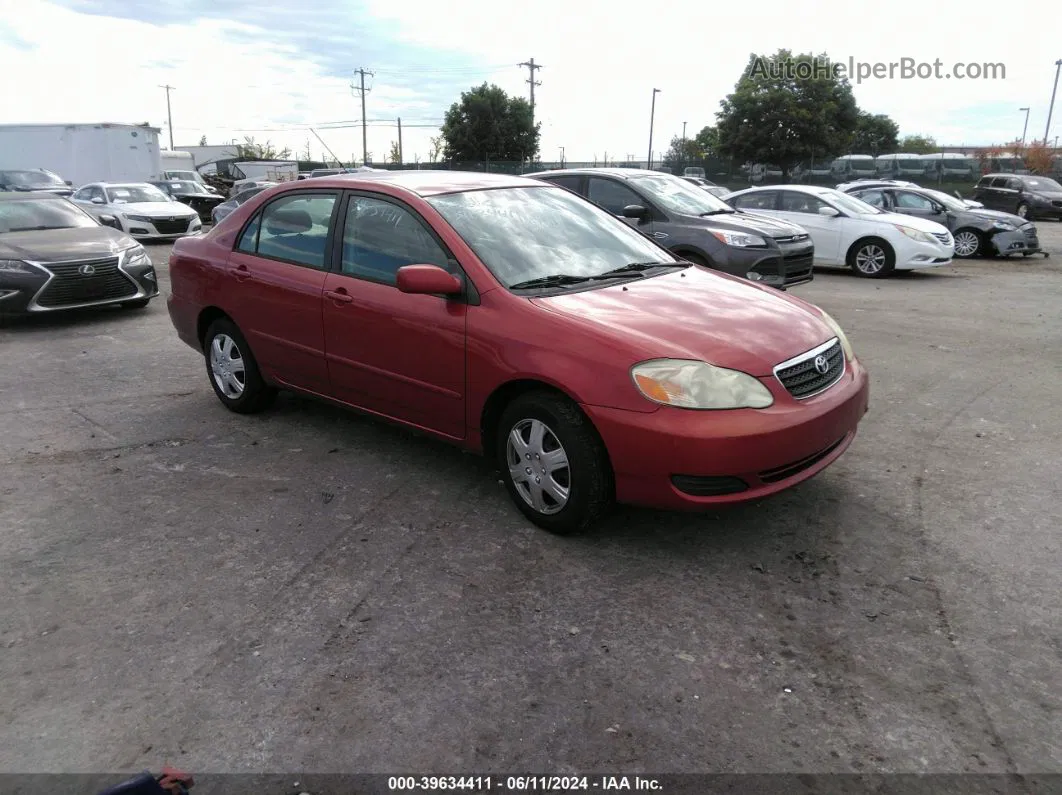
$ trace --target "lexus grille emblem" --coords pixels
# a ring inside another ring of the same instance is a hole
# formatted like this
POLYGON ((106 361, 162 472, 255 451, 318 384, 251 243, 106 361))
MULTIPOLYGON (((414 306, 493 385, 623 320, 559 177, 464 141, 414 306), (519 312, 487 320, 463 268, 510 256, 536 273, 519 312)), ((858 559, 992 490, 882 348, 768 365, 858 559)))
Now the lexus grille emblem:
POLYGON ((829 369, 829 363, 824 355, 820 355, 815 358, 814 363, 815 370, 820 374, 826 374, 829 369))
POLYGON ((79 273, 86 276, 90 276, 95 274, 96 270, 94 266, 90 264, 83 264, 79 269, 79 273))

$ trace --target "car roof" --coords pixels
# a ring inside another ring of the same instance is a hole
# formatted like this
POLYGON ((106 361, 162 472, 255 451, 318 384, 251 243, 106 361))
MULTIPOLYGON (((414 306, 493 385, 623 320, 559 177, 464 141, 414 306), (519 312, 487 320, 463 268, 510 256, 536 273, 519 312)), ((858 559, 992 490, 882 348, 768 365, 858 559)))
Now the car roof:
POLYGON ((548 170, 525 175, 531 177, 540 177, 566 175, 603 175, 621 178, 627 178, 635 176, 677 176, 666 172, 648 169, 605 167, 585 167, 583 168, 561 169, 548 170))
MULTIPOLYGON (((331 187, 353 189, 363 186, 384 184, 393 186, 422 197, 486 189, 522 187, 543 187, 543 182, 525 177, 492 173, 442 170, 381 170, 331 175, 314 178, 314 187, 331 187)), ((291 185, 298 185, 297 181, 291 181, 291 185)), ((305 189, 306 185, 299 185, 299 189, 305 189)))
POLYGON ((0 201, 15 201, 37 199, 68 200, 64 196, 60 196, 52 192, 40 191, 22 191, 18 192, 0 192, 0 201))
POLYGON ((730 194, 762 192, 777 190, 787 190, 805 193, 813 195, 822 195, 826 193, 838 193, 836 189, 823 186, 792 184, 779 184, 781 185, 757 186, 743 189, 730 194))

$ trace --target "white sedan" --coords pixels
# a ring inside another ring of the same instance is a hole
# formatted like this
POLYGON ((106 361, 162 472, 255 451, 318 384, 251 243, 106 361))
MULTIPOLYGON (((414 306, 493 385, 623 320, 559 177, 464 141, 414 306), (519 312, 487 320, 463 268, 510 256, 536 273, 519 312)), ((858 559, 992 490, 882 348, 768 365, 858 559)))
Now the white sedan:
POLYGON ((846 265, 862 277, 883 278, 896 270, 910 270, 951 264, 954 254, 954 240, 948 229, 938 223, 915 217, 884 212, 851 196, 831 188, 799 185, 779 185, 750 188, 729 194, 722 199, 735 208, 748 212, 782 218, 805 228, 813 239, 815 264, 827 266, 846 265))
POLYGON ((114 219, 122 230, 136 239, 152 238, 173 239, 200 233, 202 229, 202 223, 196 211, 187 205, 172 198, 154 186, 147 183, 90 183, 79 188, 70 199, 98 219, 104 219, 108 216, 114 219))

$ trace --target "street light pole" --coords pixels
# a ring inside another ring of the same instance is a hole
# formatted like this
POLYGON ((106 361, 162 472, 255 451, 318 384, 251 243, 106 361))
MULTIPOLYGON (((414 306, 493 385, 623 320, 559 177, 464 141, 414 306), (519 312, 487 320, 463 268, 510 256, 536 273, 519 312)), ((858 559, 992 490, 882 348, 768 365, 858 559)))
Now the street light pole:
POLYGON ((661 92, 661 90, 653 87, 650 125, 649 146, 648 163, 647 168, 652 169, 653 157, 652 145, 653 135, 653 127, 655 116, 655 100, 656 94, 661 92))
POLYGON ((1062 59, 1060 59, 1055 62, 1056 68, 1056 73, 1048 115, 1047 124, 1045 129, 1044 144, 1046 147, 1050 131, 1053 109, 1059 77, 1059 73, 1062 68, 1062 59))
POLYGON ((1019 108, 1019 112, 1024 111, 1025 113, 1025 124, 1023 129, 1023 133, 1021 141, 1021 147, 1024 151, 1029 117, 1030 107, 1026 107, 1024 108, 1019 108))

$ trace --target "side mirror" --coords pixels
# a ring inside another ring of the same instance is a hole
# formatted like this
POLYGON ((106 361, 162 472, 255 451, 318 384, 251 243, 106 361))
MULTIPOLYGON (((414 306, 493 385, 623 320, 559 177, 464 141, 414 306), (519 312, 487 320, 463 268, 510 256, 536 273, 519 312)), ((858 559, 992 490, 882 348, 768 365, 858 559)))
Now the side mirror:
POLYGON ((437 265, 409 265, 398 268, 396 286, 401 292, 411 294, 453 295, 460 294, 463 290, 462 280, 437 265))
POLYGON ((97 219, 101 225, 111 227, 122 231, 122 227, 116 218, 110 215, 100 215, 97 219))
POLYGON ((94 197, 90 200, 92 204, 102 205, 105 203, 103 199, 99 197, 94 197))
POLYGON ((622 217, 636 219, 643 219, 648 217, 649 213, 648 209, 644 206, 640 205, 629 205, 624 207, 621 213, 622 217))
POLYGON ((839 211, 832 207, 820 207, 818 210, 818 214, 823 216, 830 217, 836 217, 840 215, 839 211))
POLYGON ((72 181, 68 180, 66 180, 65 183, 67 186, 72 187, 72 181))

